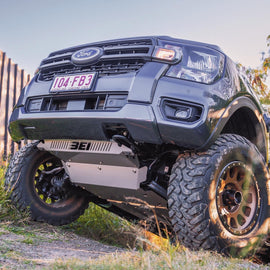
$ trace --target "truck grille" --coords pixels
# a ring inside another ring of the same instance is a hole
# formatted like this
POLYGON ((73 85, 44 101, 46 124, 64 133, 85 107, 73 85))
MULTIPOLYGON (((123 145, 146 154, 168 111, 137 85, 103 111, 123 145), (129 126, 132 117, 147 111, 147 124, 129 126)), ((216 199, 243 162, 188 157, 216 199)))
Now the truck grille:
POLYGON ((108 76, 128 73, 138 71, 147 61, 151 61, 151 57, 153 49, 153 41, 150 39, 135 39, 133 40, 123 40, 112 42, 88 44, 51 53, 48 58, 44 59, 41 63, 39 70, 40 70, 38 80, 41 81, 49 81, 53 79, 55 75, 62 74, 60 75, 68 74, 72 74, 86 72, 98 72, 99 76, 108 76), (103 49, 104 53, 97 63, 82 66, 74 65, 71 61, 71 57, 73 53, 81 49, 91 47, 99 47, 103 49))

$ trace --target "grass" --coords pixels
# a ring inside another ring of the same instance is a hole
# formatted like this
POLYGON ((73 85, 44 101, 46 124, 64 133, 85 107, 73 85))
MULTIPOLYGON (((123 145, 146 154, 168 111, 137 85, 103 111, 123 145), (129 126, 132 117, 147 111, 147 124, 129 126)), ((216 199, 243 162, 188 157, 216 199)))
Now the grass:
POLYGON ((12 207, 8 198, 8 195, 4 188, 4 183, 5 167, 1 165, 0 168, 0 221, 7 219, 12 216, 14 216, 14 210, 16 210, 12 207))
POLYGON ((4 222, 21 223, 22 223, 28 219, 28 217, 27 213, 20 213, 12 204, 9 198, 9 192, 5 190, 4 185, 5 176, 6 168, 4 165, 0 165, 0 223, 4 222))
POLYGON ((257 265, 250 262, 239 259, 226 258, 216 253, 203 251, 197 252, 192 252, 187 249, 181 248, 171 250, 161 249, 155 252, 151 251, 137 252, 127 252, 104 256, 94 260, 80 261, 75 259, 67 260, 68 261, 58 260, 50 266, 50 269, 58 270, 65 269, 74 269, 76 270, 89 269, 93 270, 98 269, 111 270, 115 269, 124 270, 135 270, 140 269, 144 270, 167 269, 172 269, 176 270, 181 269, 189 270, 214 269, 230 270, 232 269, 236 270, 245 269, 270 269, 267 266, 257 265))
POLYGON ((137 230, 136 226, 131 223, 100 207, 92 203, 90 203, 88 208, 85 212, 78 220, 74 222, 69 225, 64 226, 65 229, 70 230, 80 235, 85 236, 109 244, 125 247, 134 247, 136 239, 135 235, 137 230))

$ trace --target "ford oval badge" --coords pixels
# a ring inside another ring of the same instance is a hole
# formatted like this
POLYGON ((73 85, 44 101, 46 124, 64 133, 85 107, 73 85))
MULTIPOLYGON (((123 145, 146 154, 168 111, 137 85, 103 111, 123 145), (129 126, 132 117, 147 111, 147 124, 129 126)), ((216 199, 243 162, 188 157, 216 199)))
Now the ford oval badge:
POLYGON ((87 64, 95 61, 100 58, 103 53, 103 51, 101 48, 95 47, 90 47, 82 49, 78 51, 77 51, 72 55, 71 60, 74 64, 87 64))

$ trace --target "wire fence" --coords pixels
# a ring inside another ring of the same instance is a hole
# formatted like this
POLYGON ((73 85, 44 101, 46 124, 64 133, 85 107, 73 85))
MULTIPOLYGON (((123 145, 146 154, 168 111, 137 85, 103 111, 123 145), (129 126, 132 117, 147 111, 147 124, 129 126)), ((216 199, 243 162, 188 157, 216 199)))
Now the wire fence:
POLYGON ((14 153, 20 146, 13 142, 8 132, 8 124, 10 116, 22 89, 26 85, 30 79, 30 75, 25 72, 24 70, 19 68, 11 59, 7 57, 6 53, 0 50, 0 163, 7 160, 9 156, 13 155, 14 153))

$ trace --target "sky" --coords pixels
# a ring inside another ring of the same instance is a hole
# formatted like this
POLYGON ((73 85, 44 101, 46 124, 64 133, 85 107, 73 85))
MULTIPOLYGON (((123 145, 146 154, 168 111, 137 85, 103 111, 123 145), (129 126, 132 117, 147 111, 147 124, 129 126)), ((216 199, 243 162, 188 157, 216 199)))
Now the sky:
POLYGON ((0 0, 0 50, 6 52, 8 57, 32 75, 42 60, 52 51, 76 45, 111 39, 137 36, 158 35, 166 35, 178 38, 198 41, 215 44, 221 47, 223 51, 231 57, 235 62, 239 62, 245 66, 255 68, 260 65, 261 52, 267 50, 266 39, 270 32, 270 0, 161 0, 0 0))

